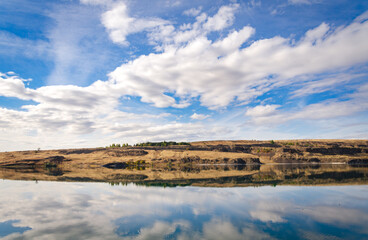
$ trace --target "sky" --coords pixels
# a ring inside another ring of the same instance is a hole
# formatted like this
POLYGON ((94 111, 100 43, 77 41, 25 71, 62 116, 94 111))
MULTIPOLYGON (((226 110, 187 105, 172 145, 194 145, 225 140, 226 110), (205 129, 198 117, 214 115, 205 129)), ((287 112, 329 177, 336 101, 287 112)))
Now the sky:
POLYGON ((64 0, 52 1, 30 0, 1 0, 0 5, 0 151, 90 147, 100 147, 115 143, 135 143, 149 141, 184 141, 252 139, 368 139, 368 2, 363 0, 246 0, 242 1, 204 0, 64 0))

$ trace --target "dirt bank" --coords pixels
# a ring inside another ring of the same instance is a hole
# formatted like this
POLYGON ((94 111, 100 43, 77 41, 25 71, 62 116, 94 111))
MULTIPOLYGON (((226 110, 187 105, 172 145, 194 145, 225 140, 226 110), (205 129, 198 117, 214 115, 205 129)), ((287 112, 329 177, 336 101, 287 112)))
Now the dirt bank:
MULTIPOLYGON (((368 163, 368 141, 364 140, 294 140, 272 141, 242 141, 212 141, 192 142, 189 146, 141 147, 99 148, 34 151, 0 152, 0 164, 1 176, 6 179, 22 179, 26 180, 35 179, 73 181, 118 181, 122 180, 133 181, 146 181, 192 179, 205 179, 210 183, 208 179, 221 178, 237 182, 243 175, 251 175, 271 164, 287 163, 320 165, 330 163, 346 164, 351 166, 368 163), (218 170, 226 166, 222 172, 218 170), (243 171, 239 177, 239 169, 243 171)), ((303 181, 311 181, 306 176, 303 181)), ((327 177, 321 174, 320 178, 327 177)), ((335 174, 330 176, 340 176, 335 174)))

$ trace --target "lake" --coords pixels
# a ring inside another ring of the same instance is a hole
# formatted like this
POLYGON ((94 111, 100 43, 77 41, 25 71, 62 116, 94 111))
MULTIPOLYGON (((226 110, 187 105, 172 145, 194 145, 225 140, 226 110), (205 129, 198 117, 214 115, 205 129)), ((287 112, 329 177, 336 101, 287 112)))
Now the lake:
MULTIPOLYGON (((160 184, 136 182, 73 182, 0 180, 0 238, 5 239, 368 239, 368 194, 367 167, 348 168, 347 166, 332 166, 335 170, 316 178, 305 177, 312 170, 303 166, 274 166, 275 169, 284 169, 296 178, 279 185, 273 181, 255 184, 253 180, 251 185, 243 186, 249 178, 243 178, 239 186, 235 183, 230 188, 228 182, 224 183, 222 178, 215 186, 216 180, 200 182, 201 186, 168 183, 160 184), (303 179, 316 180, 302 184, 294 179, 301 178, 297 173, 303 173, 303 179)), ((245 170, 240 168, 239 173, 245 170)), ((284 179, 288 179, 285 174, 284 179)))

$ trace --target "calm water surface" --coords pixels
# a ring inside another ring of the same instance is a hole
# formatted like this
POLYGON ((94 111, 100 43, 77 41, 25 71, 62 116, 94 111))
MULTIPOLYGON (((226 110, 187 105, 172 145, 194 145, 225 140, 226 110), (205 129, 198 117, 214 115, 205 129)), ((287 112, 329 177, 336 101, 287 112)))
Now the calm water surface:
POLYGON ((5 239, 368 239, 368 185, 332 186, 277 186, 220 188, 200 187, 177 187, 171 188, 138 186, 133 184, 113 186, 107 183, 81 183, 18 181, 0 180, 0 238, 5 239))

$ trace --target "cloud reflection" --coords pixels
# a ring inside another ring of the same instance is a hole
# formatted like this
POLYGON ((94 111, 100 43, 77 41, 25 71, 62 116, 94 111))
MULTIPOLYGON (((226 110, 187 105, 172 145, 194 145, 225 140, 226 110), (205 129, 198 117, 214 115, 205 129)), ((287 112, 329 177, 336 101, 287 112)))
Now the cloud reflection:
POLYGON ((131 185, 113 187, 105 183, 76 183, 46 182, 2 181, 0 187, 5 194, 0 194, 0 223, 19 219, 19 222, 12 224, 16 227, 27 229, 23 232, 14 232, 6 235, 3 239, 142 239, 267 239, 300 236, 307 234, 324 234, 324 226, 339 229, 336 234, 344 233, 346 237, 361 238, 367 236, 368 207, 360 202, 368 199, 368 186, 330 187, 299 187, 223 188, 204 188, 192 187, 170 188, 153 188, 131 185), (328 205, 324 200, 337 193, 341 197, 330 200, 328 205), (350 197, 344 200, 343 193, 350 197), (306 218, 310 224, 303 224, 306 218), (322 201, 315 201, 316 197, 322 201))

